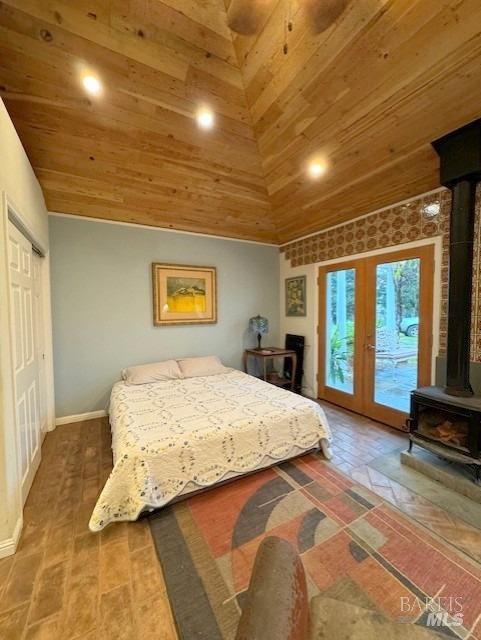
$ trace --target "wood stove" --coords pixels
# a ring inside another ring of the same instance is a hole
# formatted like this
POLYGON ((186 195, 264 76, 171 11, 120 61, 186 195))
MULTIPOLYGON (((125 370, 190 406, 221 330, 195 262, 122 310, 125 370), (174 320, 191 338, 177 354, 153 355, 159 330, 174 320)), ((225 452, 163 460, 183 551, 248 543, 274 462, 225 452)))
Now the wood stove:
POLYGON ((410 416, 408 423, 410 434, 410 452, 414 443, 446 458, 469 465, 474 469, 476 482, 480 483, 481 461, 481 397, 475 397, 469 379, 472 278, 476 188, 481 180, 481 123, 480 119, 432 143, 440 158, 440 171, 441 183, 452 191, 452 205, 450 223, 450 250, 446 386, 444 389, 436 386, 420 388, 412 392, 410 416))
POLYGON ((410 433, 410 440, 409 451, 412 451, 413 444, 423 447, 440 456, 453 461, 469 465, 474 473, 474 479, 477 484, 481 484, 481 399, 476 397, 466 398, 455 398, 446 393, 442 388, 433 386, 418 389, 412 392, 410 415, 408 422, 410 433))

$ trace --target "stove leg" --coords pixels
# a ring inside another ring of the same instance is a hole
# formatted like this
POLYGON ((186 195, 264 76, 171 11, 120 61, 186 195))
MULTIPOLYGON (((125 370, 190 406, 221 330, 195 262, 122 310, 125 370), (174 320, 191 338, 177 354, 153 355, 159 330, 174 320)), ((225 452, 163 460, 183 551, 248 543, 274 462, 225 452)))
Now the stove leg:
POLYGON ((410 437, 409 442, 408 452, 410 453, 412 452, 413 442, 413 441, 410 437))

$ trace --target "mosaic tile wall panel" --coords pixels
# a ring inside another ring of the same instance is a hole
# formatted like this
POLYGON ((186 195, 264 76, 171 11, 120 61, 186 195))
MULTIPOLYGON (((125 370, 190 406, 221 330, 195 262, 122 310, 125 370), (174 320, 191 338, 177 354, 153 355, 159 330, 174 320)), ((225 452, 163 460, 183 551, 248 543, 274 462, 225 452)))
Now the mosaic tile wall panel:
MULTIPOLYGON (((449 215, 451 200, 449 191, 445 190, 434 195, 417 198, 406 204, 390 208, 319 233, 306 239, 295 241, 280 248, 293 267, 331 260, 378 249, 391 247, 417 240, 439 236, 443 237, 443 247, 441 273, 442 290, 441 297, 440 352, 445 353, 446 342, 449 254, 449 215)), ((481 188, 477 193, 474 259, 473 272, 473 297, 471 355, 472 361, 481 362, 481 254, 479 247, 481 236, 481 188)))

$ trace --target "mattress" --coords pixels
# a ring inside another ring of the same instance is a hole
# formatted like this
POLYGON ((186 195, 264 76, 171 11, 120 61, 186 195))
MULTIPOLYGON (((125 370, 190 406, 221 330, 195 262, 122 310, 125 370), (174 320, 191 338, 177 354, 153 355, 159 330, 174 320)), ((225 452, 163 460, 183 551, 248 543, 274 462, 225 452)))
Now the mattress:
POLYGON ((236 370, 230 370, 226 373, 211 376, 172 380, 140 385, 129 385, 124 382, 117 382, 112 389, 109 414, 110 418, 114 467, 96 504, 89 525, 91 531, 98 531, 113 522, 137 519, 141 512, 163 506, 181 494, 211 486, 226 479, 261 469, 319 446, 322 439, 325 448, 331 440, 330 430, 324 413, 317 403, 236 370))

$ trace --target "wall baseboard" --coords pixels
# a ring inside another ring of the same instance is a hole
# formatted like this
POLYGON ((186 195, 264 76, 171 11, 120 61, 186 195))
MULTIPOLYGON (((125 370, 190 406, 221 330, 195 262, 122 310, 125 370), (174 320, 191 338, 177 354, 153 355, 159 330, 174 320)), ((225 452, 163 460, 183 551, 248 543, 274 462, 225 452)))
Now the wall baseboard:
POLYGON ((80 414, 78 414, 56 418, 55 423, 56 426, 79 422, 107 416, 108 415, 107 411, 103 410, 98 410, 80 414))
POLYGON ((16 523, 12 537, 2 541, 0 541, 0 559, 1 559, 14 554, 16 551, 17 547, 20 537, 23 525, 23 518, 20 516, 16 523))

